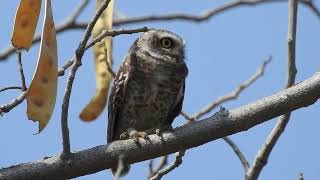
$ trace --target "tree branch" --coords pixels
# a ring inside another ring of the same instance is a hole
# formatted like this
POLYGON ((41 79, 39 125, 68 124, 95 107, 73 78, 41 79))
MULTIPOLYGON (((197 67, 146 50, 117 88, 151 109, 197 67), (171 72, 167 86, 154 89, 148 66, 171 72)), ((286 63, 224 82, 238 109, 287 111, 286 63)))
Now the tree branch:
POLYGON ((234 90, 227 95, 219 98, 215 101, 211 103, 193 115, 192 115, 191 119, 195 119, 195 120, 210 112, 215 108, 224 103, 228 101, 236 99, 242 91, 255 82, 259 77, 263 76, 265 69, 266 65, 270 63, 272 58, 270 55, 269 58, 263 62, 259 69, 256 72, 251 78, 242 83, 234 90))
MULTIPOLYGON (((201 15, 197 15, 182 13, 174 13, 163 15, 150 15, 146 16, 134 17, 119 19, 115 19, 113 23, 114 26, 126 25, 128 24, 139 23, 160 21, 164 21, 181 20, 189 22, 198 22, 198 23, 206 21, 223 12, 229 10, 245 5, 250 6, 267 3, 274 2, 272 3, 281 2, 287 2, 287 0, 234 0, 234 1, 221 5, 221 6, 204 11, 201 15)), ((73 17, 77 14, 79 9, 76 9, 74 13, 69 16, 66 21, 63 22, 56 26, 56 33, 66 32, 67 30, 84 29, 88 26, 88 22, 77 22, 75 21, 77 17, 73 19, 73 17)), ((318 8, 314 4, 312 0, 299 0, 299 2, 307 6, 320 19, 320 12, 318 8)), ((16 51, 10 44, 8 47, 0 52, 0 61, 4 61, 11 55, 16 51)), ((40 42, 41 36, 38 33, 35 37, 32 44, 40 42)), ((81 3, 83 3, 87 0, 85 0, 81 3)), ((78 7, 82 7, 80 4, 78 7)))
POLYGON ((160 169, 154 176, 149 179, 151 180, 161 180, 161 178, 165 175, 169 173, 173 170, 178 167, 182 164, 182 158, 184 155, 186 150, 182 150, 184 151, 180 151, 175 154, 176 158, 175 156, 175 161, 163 169, 160 169))
POLYGON ((238 147, 231 139, 227 137, 223 137, 222 139, 231 147, 239 159, 244 169, 245 173, 248 171, 249 167, 250 167, 248 162, 243 154, 238 147))
POLYGON ((106 8, 111 0, 104 0, 99 8, 93 18, 88 25, 84 33, 84 35, 77 48, 75 54, 76 57, 71 69, 68 77, 65 91, 63 100, 61 116, 61 126, 62 132, 63 146, 63 150, 62 157, 69 159, 71 153, 70 150, 70 141, 69 137, 68 120, 68 114, 69 104, 71 93, 72 87, 75 77, 77 69, 81 66, 81 60, 85 51, 85 48, 88 41, 91 35, 92 30, 98 19, 106 8))
POLYGON ((155 174, 157 174, 160 170, 164 168, 164 166, 166 166, 168 159, 169 156, 165 155, 167 156, 163 156, 160 160, 156 168, 153 168, 153 160, 150 160, 149 165, 149 170, 148 179, 152 178, 155 174))
MULTIPOLYGON (((57 34, 64 31, 74 29, 80 28, 81 29, 85 29, 87 25, 89 23, 86 23, 86 25, 82 25, 81 28, 77 25, 76 24, 76 20, 87 5, 89 1, 90 0, 82 0, 82 1, 69 16, 70 17, 67 17, 65 21, 64 21, 58 25, 57 25, 55 29, 57 34)), ((12 54, 16 51, 14 47, 13 48, 11 44, 9 46, 0 53, 0 61, 3 60, 5 60, 12 54)), ((40 42, 41 38, 41 33, 35 36, 32 43, 33 44, 40 42)))
MULTIPOLYGON (((148 31, 148 28, 144 27, 142 28, 130 29, 124 30, 126 29, 114 30, 108 31, 104 31, 94 39, 88 44, 85 46, 84 51, 88 50, 91 47, 95 45, 95 44, 99 42, 105 37, 109 36, 113 37, 124 34, 132 34, 137 33, 144 32, 148 31)), ((58 72, 58 76, 62 76, 65 74, 65 70, 67 70, 74 62, 75 61, 75 57, 72 58, 66 62, 65 63, 62 67, 59 68, 58 72)))
POLYGON ((9 87, 0 88, 0 92, 4 92, 3 91, 15 89, 19 90, 23 89, 19 86, 7 86, 9 87))
MULTIPOLYGON (((266 165, 271 152, 281 135, 284 131, 289 121, 291 113, 290 112, 278 118, 277 123, 267 138, 265 143, 262 148, 258 152, 251 168, 247 171, 246 176, 247 180, 257 180, 264 166, 266 165)), ((288 50, 287 81, 285 87, 288 88, 294 85, 294 83, 297 71, 295 63, 295 50, 297 18, 298 4, 298 0, 289 0, 289 4, 288 6, 289 10, 288 31, 288 50)))
POLYGON ((103 145, 73 153, 70 157, 70 163, 62 161, 59 155, 42 160, 17 165, 6 168, 0 170, 0 180, 30 179, 34 180, 41 179, 68 179, 94 173, 109 168, 117 166, 118 158, 120 154, 125 154, 125 162, 130 164, 162 156, 186 149, 196 147, 206 143, 238 132, 245 131, 255 126, 278 116, 315 103, 320 97, 320 73, 317 73, 310 78, 292 87, 249 104, 230 111, 222 110, 211 117, 200 121, 196 121, 175 129, 174 131, 162 134, 162 139, 155 135, 150 135, 148 141, 140 140, 139 145, 133 140, 116 141, 107 145, 103 145))
POLYGON ((26 84, 25 77, 23 69, 22 61, 21 52, 20 50, 16 50, 16 51, 18 58, 18 67, 20 75, 21 81, 21 89, 22 91, 26 91, 27 89, 26 84))
POLYGON ((7 113, 11 110, 17 106, 22 103, 26 96, 27 91, 23 91, 18 97, 14 99, 10 102, 6 104, 0 106, 0 115, 4 115, 2 114, 7 113))

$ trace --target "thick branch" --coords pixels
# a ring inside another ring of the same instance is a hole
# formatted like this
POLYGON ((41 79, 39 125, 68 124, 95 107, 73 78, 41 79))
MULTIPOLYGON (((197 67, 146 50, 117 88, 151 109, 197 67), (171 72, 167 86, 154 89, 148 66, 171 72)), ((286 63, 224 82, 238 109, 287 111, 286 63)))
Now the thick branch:
POLYGON ((19 179, 30 179, 34 180, 41 179, 61 179, 72 178, 94 173, 112 167, 116 167, 118 160, 119 154, 125 154, 125 162, 132 163, 138 162, 162 156, 186 149, 195 147, 220 138, 239 132, 248 130, 252 127, 278 116, 315 103, 320 97, 320 73, 316 73, 313 77, 294 86, 268 97, 264 98, 252 103, 230 111, 222 110, 211 117, 200 121, 196 121, 175 129, 174 132, 164 133, 160 139, 157 135, 150 135, 148 141, 141 140, 138 145, 134 140, 116 141, 110 144, 98 146, 93 148, 73 153, 69 162, 62 161, 59 155, 42 160, 13 166, 6 168, 0 169, 0 179, 12 180, 19 179))

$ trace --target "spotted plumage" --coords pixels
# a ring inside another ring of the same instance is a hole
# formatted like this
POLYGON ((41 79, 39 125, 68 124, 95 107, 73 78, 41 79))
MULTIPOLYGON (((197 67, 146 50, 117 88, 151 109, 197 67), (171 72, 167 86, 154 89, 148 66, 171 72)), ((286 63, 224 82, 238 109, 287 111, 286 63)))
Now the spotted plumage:
POLYGON ((163 30, 154 29, 142 34, 134 43, 130 49, 128 54, 117 72, 109 99, 108 110, 108 126, 107 139, 108 143, 117 140, 124 138, 129 138, 136 135, 140 136, 139 132, 144 132, 148 134, 157 132, 155 130, 166 130, 170 128, 174 119, 180 113, 184 96, 185 85, 185 81, 188 71, 187 67, 184 61, 184 49, 185 43, 179 36, 171 32, 163 30))

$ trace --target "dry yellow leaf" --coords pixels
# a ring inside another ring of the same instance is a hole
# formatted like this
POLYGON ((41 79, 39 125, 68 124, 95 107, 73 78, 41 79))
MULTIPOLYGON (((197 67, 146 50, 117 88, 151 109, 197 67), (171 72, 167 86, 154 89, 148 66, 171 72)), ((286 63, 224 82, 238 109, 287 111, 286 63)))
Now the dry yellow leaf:
POLYGON ((58 77, 57 68, 57 48, 56 35, 52 13, 51 4, 51 0, 46 0, 44 25, 43 26, 39 57, 36 70, 26 96, 27 102, 27 115, 29 119, 35 121, 39 121, 39 133, 45 128, 48 123, 50 119, 55 105, 57 90, 57 81, 58 77))
MULTIPOLYGON (((80 114, 80 118, 84 121, 92 121, 98 117, 105 107, 106 105, 109 86, 112 79, 112 75, 108 70, 107 65, 112 66, 112 37, 105 37, 101 43, 97 44, 93 47, 94 51, 95 76, 96 78, 96 88, 95 95, 91 99, 88 105, 84 108, 80 114)), ((93 37, 97 36, 104 30, 112 30, 113 17, 114 1, 116 0, 111 0, 107 8, 98 20, 93 30, 93 37)), ((104 0, 97 0, 96 9, 98 9, 103 1, 104 0)))
POLYGON ((41 0, 21 0, 18 8, 16 13, 13 32, 11 41, 13 46, 18 49, 22 49, 23 48, 27 50, 31 47, 37 24, 41 6, 41 0))

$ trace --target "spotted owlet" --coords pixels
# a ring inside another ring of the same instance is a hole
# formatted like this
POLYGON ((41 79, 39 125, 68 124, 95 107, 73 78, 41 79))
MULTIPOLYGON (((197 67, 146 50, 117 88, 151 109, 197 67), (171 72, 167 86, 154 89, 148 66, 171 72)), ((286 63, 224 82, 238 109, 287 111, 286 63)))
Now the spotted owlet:
POLYGON ((174 118, 179 115, 181 110, 184 96, 185 84, 185 79, 188 73, 188 70, 184 60, 184 52, 185 42, 177 35, 169 31, 157 29, 153 29, 142 34, 134 43, 131 47, 127 56, 117 72, 109 99, 108 110, 108 126, 107 139, 108 143, 121 139, 145 137, 149 134, 154 133, 170 129, 174 118))

